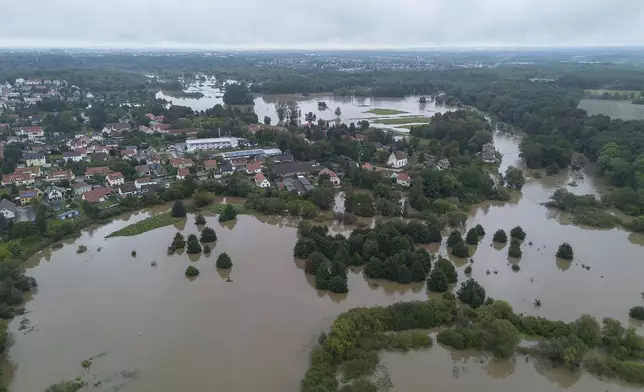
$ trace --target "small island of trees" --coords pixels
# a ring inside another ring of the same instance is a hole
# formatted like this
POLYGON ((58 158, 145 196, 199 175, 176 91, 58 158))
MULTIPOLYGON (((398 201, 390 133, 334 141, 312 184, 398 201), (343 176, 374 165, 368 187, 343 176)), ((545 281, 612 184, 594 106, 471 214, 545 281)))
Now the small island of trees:
POLYGON ((507 239, 508 239, 507 235, 505 231, 501 229, 500 229, 496 231, 493 236, 493 242, 505 244, 503 243, 507 243, 507 239))
POLYGON ((181 233, 177 232, 174 237, 172 242, 169 248, 169 251, 175 252, 179 250, 183 250, 186 246, 186 242, 184 237, 181 233))
POLYGON ((520 240, 518 241, 522 241, 526 238, 526 234, 525 232, 520 226, 516 226, 510 231, 510 235, 512 239, 513 238, 520 240))
POLYGON ((171 216, 177 218, 181 218, 186 217, 186 211, 184 206, 182 202, 180 201, 176 201, 173 205, 171 211, 171 216))
POLYGON ((192 266, 188 266, 185 272, 185 276, 188 277, 195 277, 199 275, 200 273, 200 271, 195 267, 191 265, 192 266))
POLYGON ((471 278, 461 284, 461 286, 457 292, 457 297, 464 303, 468 304, 473 308, 477 308, 485 303, 486 295, 485 289, 475 280, 471 278))
POLYGON ((566 260, 573 260, 574 256, 574 254, 572 246, 568 243, 562 243, 559 247, 555 257, 566 260))
POLYGON ((215 230, 207 226, 202 230, 200 238, 200 242, 204 243, 208 243, 217 241, 217 236, 215 230))
POLYGON ((230 204, 226 204, 223 211, 222 212, 219 216, 219 222, 224 222, 236 219, 237 215, 237 212, 234 207, 230 204))
POLYGON ((188 237, 187 243, 187 247, 186 252, 189 254, 197 254, 202 252, 202 248, 196 235, 191 233, 188 237))

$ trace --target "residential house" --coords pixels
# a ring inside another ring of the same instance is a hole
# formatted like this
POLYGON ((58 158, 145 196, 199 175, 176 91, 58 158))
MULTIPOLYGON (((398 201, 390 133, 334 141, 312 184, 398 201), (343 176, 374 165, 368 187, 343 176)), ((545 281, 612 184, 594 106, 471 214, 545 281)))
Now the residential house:
POLYGON ((396 168, 400 168, 406 166, 408 162, 408 154, 402 151, 397 151, 392 153, 391 154, 387 162, 387 164, 391 167, 396 168))
POLYGON ((396 182, 397 184, 402 186, 407 187, 411 186, 411 180, 410 176, 406 173, 397 173, 396 176, 396 182))
POLYGON ((110 158, 109 154, 101 152, 99 153, 94 153, 92 156, 92 162, 107 162, 109 159, 110 158))
POLYGON ((492 143, 485 143, 482 147, 482 149, 480 155, 483 162, 488 163, 496 163, 498 160, 496 155, 497 151, 492 143))
POLYGON ((182 180, 184 179, 190 174, 189 169, 185 168, 179 168, 177 171, 176 177, 178 180, 182 180))
POLYGON ((109 149, 114 149, 118 148, 119 144, 120 143, 116 140, 112 139, 106 139, 104 145, 109 149))
POLYGON ((42 191, 36 188, 32 188, 34 189, 29 189, 21 190, 19 193, 19 197, 21 205, 26 205, 31 203, 32 201, 37 199, 43 195, 42 191))
MULTIPOLYGON (((0 202, 0 213, 3 216, 5 225, 7 221, 11 221, 15 220, 16 216, 16 207, 15 203, 5 199, 1 199, 0 202)), ((4 229, 6 227, 0 227, 0 229, 4 229)))
POLYGON ((15 133, 17 135, 15 136, 26 137, 31 141, 40 140, 44 138, 44 129, 40 126, 34 126, 32 127, 22 127, 18 128, 15 133))
MULTIPOLYGON (((184 135, 189 139, 193 139, 197 137, 198 133, 198 129, 194 128, 187 128, 185 129, 171 129, 167 130, 167 133, 177 136, 180 135, 184 135)), ((194 149, 191 150, 191 144, 187 142, 187 147, 188 151, 194 151, 194 149)), ((201 142, 205 140, 211 140, 209 139, 199 139, 198 142, 201 142)))
POLYGON ((63 212, 59 214, 58 215, 58 219, 61 220, 68 220, 80 215, 80 212, 77 210, 71 210, 63 212))
POLYGON ((125 159, 129 159, 135 156, 137 153, 136 149, 125 149, 121 151, 120 150, 120 154, 121 158, 125 159))
POLYGON ((206 160, 203 162, 204 168, 204 170, 207 171, 216 170, 218 165, 218 164, 216 160, 206 160))
POLYGON ((42 171, 40 167, 36 166, 32 167, 27 167, 17 168, 15 169, 14 174, 22 174, 31 176, 33 178, 39 177, 42 173, 42 171))
POLYGON ((31 175, 27 174, 3 174, 2 185, 17 185, 15 186, 34 184, 36 180, 31 175))
POLYGON ((127 183, 120 186, 119 185, 118 192, 120 197, 124 197, 135 196, 139 194, 139 188, 136 187, 136 184, 128 183, 127 183))
POLYGON ((320 169, 311 162, 294 162, 292 163, 283 163, 275 165, 274 170, 277 176, 285 177, 295 175, 303 175, 315 172, 320 169))
POLYGON ((101 166, 103 167, 87 167, 85 174, 86 178, 91 178, 95 176, 106 176, 110 173, 110 169, 105 166, 101 166))
POLYGON ((285 154, 280 154, 272 157, 272 160, 276 163, 290 163, 294 161, 294 156, 290 153, 283 153, 285 154))
POLYGON ((247 164, 245 170, 247 174, 258 174, 262 172, 262 166, 261 162, 252 162, 247 164))
POLYGON ((169 124, 164 124, 158 123, 160 124, 151 124, 150 127, 154 132, 164 133, 168 133, 168 131, 171 127, 171 125, 169 124))
POLYGON ((75 151, 65 151, 67 152, 63 152, 63 159, 67 161, 78 162, 79 162, 83 161, 86 155, 82 154, 81 152, 75 151))
POLYGON ((328 175, 331 182, 333 186, 340 186, 341 182, 341 181, 338 175, 333 171, 327 168, 324 169, 319 172, 320 177, 322 175, 328 175))
POLYGON ((160 157, 156 155, 149 155, 146 160, 149 165, 152 164, 161 164, 162 161, 160 157))
POLYGON ((260 173, 255 175, 255 181, 256 185, 262 188, 266 188, 270 187, 270 183, 265 177, 263 174, 260 173))
POLYGON ((161 165, 157 163, 154 163, 149 165, 150 169, 150 173, 157 177, 164 177, 167 175, 167 171, 164 166, 161 165))
POLYGON ((125 184, 125 180, 123 174, 119 172, 112 172, 107 175, 106 179, 110 187, 114 187, 125 184))
POLYGON ((71 181, 75 179, 74 173, 69 170, 59 170, 57 171, 53 171, 48 174, 45 180, 45 181, 50 182, 55 182, 65 180, 71 181))
MULTIPOLYGON (((101 145, 99 146, 93 146, 93 150, 94 154, 101 153, 109 154, 109 150, 111 149, 106 146, 101 145)), ((91 146, 90 149, 92 148, 91 146)))
POLYGON ((151 173, 149 165, 139 165, 135 167, 135 171, 137 176, 150 176, 151 173))
POLYGON ((107 200, 109 195, 112 193, 112 189, 108 187, 102 187, 104 188, 99 188, 86 192, 82 196, 82 200, 86 201, 89 203, 94 203, 103 202, 107 200))
POLYGON ((108 134, 125 132, 130 130, 130 126, 129 123, 124 122, 122 123, 109 123, 105 125, 102 131, 108 133, 108 134))
POLYGON ((242 167, 240 166, 245 166, 247 163, 248 162, 246 158, 240 157, 241 158, 236 158, 230 159, 230 164, 235 168, 242 167))
POLYGON ((450 168, 450 163, 448 159, 444 158, 437 162, 437 169, 442 171, 450 168))
POLYGON ((35 166, 40 167, 44 166, 46 163, 45 157, 43 154, 37 153, 25 153, 24 155, 23 153, 23 158, 27 167, 31 167, 35 166))
POLYGON ((235 171, 235 170, 232 166, 228 165, 223 165, 225 166, 220 166, 215 172, 215 178, 220 178, 224 176, 232 175, 235 171))
POLYGON ((76 182, 73 186, 75 196, 80 196, 84 193, 89 191, 92 189, 91 186, 83 182, 76 182))
POLYGON ((170 163, 173 167, 178 168, 188 168, 193 167, 194 163, 191 159, 185 158, 175 158, 170 160, 170 163))
POLYGON ((365 162, 361 167, 363 168, 361 169, 368 170, 373 170, 374 168, 374 167, 371 163, 367 162, 365 162))
POLYGON ((140 178, 135 180, 134 184, 136 189, 139 190, 145 186, 153 185, 158 183, 159 182, 148 177, 143 177, 145 178, 140 178))
POLYGON ((64 199, 65 198, 66 190, 62 188, 55 186, 50 186, 45 189, 44 193, 46 197, 47 201, 51 202, 60 201, 64 199))

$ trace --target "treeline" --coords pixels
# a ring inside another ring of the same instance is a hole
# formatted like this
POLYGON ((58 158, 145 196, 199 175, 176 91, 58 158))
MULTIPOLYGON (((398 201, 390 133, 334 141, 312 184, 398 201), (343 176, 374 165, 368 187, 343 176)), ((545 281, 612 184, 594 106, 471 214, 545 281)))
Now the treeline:
POLYGON ((312 349, 310 366, 301 382, 302 392, 323 391, 337 391, 339 386, 338 371, 342 375, 343 391, 377 390, 375 379, 379 362, 377 352, 381 350, 405 350, 431 346, 431 342, 426 333, 416 334, 409 331, 448 326, 439 332, 437 339, 440 343, 458 349, 477 349, 489 352, 500 358, 510 358, 518 351, 545 357, 554 363, 574 369, 581 367, 597 375, 625 380, 634 383, 644 384, 644 338, 638 335, 633 327, 625 328, 617 321, 606 317, 601 324, 593 317, 585 315, 570 323, 549 320, 542 317, 517 315, 507 302, 486 298, 484 289, 472 280, 463 283, 458 292, 459 299, 468 305, 458 306, 454 294, 445 294, 441 300, 434 300, 398 303, 387 307, 357 308, 342 314, 334 321, 329 333, 320 335, 319 344, 312 349), (540 338, 539 344, 532 348, 519 348, 522 335, 540 338), (604 349, 605 355, 584 359, 584 354, 596 348, 604 349))
POLYGON ((411 128, 410 132, 412 136, 436 140, 443 146, 445 156, 453 156, 464 153, 469 150, 472 154, 480 151, 483 144, 492 142, 493 137, 489 123, 483 115, 471 110, 458 110, 435 114, 427 125, 415 126, 411 128))

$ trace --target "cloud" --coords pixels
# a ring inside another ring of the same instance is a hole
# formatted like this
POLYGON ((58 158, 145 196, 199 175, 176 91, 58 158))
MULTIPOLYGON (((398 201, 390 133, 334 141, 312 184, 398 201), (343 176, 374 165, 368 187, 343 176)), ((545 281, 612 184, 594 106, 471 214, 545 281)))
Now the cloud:
POLYGON ((61 46, 239 48, 365 48, 390 47, 519 46, 565 46, 634 45, 644 43, 644 0, 326 0, 322 1, 280 0, 48 0, 0 0, 0 47, 57 47, 61 46))

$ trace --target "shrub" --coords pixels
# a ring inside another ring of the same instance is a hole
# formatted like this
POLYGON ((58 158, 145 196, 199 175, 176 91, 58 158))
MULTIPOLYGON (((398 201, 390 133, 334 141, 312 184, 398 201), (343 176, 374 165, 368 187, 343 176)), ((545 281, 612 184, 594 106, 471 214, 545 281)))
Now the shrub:
POLYGON ((184 237, 181 233, 177 232, 175 235, 171 245, 168 249, 174 251, 180 250, 185 248, 186 242, 184 237))
POLYGON ((79 245, 76 251, 76 253, 80 254, 86 252, 88 250, 87 246, 83 245, 79 245))
POLYGON ((508 256, 514 258, 521 258, 522 254, 522 253, 519 240, 517 238, 513 238, 511 242, 510 246, 508 250, 508 256))
POLYGON ((574 254, 573 249, 571 245, 567 243, 562 243, 559 247, 555 257, 560 258, 566 260, 571 260, 574 258, 574 254))
POLYGON ((216 261, 216 267, 219 269, 229 269, 233 266, 231 259, 228 254, 224 252, 219 255, 216 261))
POLYGON ((210 246, 206 244, 206 245, 203 246, 203 252, 206 254, 210 254, 211 252, 212 251, 210 246))
POLYGON ((197 214, 195 218, 195 224, 198 225, 204 225, 206 224, 206 220, 204 216, 200 214, 197 214))
POLYGON ((134 249, 131 253, 132 258, 133 257, 136 257, 137 253, 134 249))
POLYGON ((188 277, 195 277, 199 275, 200 273, 200 271, 195 267, 191 265, 192 266, 188 266, 185 272, 185 276, 188 277))
POLYGON ((202 252, 202 248, 195 234, 190 234, 188 237, 187 244, 187 248, 186 252, 189 254, 196 254, 202 252))
POLYGON ((512 264, 511 268, 512 268, 513 271, 518 272, 520 270, 520 266, 517 264, 512 264))
POLYGON ((477 224, 475 227, 475 229, 480 239, 481 238, 485 236, 485 231, 482 225, 481 224, 477 224))
POLYGON ((202 242, 213 242, 217 241, 217 237, 216 233, 213 228, 208 227, 204 227, 204 228, 201 233, 200 240, 202 242))
POLYGON ((463 240, 461 233, 457 230, 453 230, 450 234, 447 240, 447 247, 451 247, 456 243, 460 241, 461 243, 463 240))
POLYGON ((186 210, 182 202, 178 201, 173 204, 171 211, 171 216, 177 218, 182 218, 186 216, 186 210))
POLYGON ((510 236, 519 240, 519 241, 523 241, 525 239, 526 235, 525 231, 519 226, 515 226, 510 232, 510 236))
POLYGON ((505 231, 501 229, 500 229, 496 231, 493 236, 493 241, 499 243, 506 243, 507 241, 507 235, 505 231))
POLYGON ((644 306, 634 306, 636 307, 632 307, 629 311, 629 315, 630 317, 638 320, 643 320, 644 322, 644 306))
POLYGON ((214 195, 208 192, 202 191, 198 191, 193 194, 193 200, 196 207, 204 207, 210 204, 214 201, 214 195))
POLYGON ((471 265, 467 265, 464 270, 464 273, 467 274, 471 274, 472 270, 472 266, 471 265))
POLYGON ((237 213, 237 211, 234 206, 230 204, 226 204, 222 212, 219 216, 219 222, 223 222, 232 220, 236 219, 237 213))
POLYGON ((465 258, 469 257, 469 249, 467 245, 462 241, 461 241, 454 244, 451 249, 451 254, 456 257, 461 258, 465 258))

